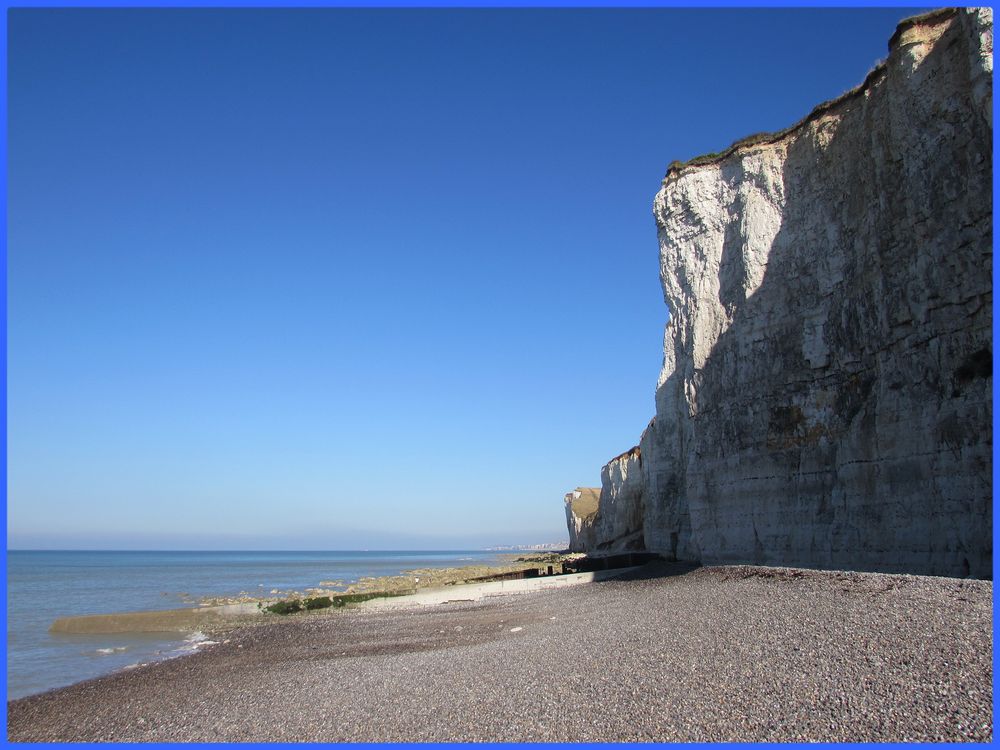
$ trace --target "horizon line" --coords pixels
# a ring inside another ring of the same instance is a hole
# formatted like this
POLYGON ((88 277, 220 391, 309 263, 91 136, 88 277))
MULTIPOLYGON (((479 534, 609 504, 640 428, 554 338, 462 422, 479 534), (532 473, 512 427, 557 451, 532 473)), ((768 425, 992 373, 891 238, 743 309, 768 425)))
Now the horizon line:
MULTIPOLYGON (((556 547, 562 545, 552 544, 542 544, 529 545, 499 545, 495 547, 479 548, 427 548, 423 549, 403 548, 323 549, 254 549, 250 548, 230 549, 164 549, 160 548, 140 549, 102 548, 69 548, 29 547, 7 548, 6 552, 50 551, 55 552, 298 552, 302 553, 315 552, 456 552, 499 551, 505 549, 523 547, 556 547)), ((568 543, 562 546, 568 547, 568 543)))

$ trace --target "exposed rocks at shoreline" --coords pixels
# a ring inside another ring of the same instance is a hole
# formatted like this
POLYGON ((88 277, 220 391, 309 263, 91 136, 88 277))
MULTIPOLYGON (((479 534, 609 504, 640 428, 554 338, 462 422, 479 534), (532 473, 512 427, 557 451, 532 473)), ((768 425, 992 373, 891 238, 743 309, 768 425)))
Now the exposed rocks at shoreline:
POLYGON ((499 597, 480 604, 450 604, 401 612, 349 610, 326 616, 276 619, 272 624, 231 632, 227 640, 189 656, 116 674, 8 703, 8 740, 22 741, 518 741, 992 741, 992 583, 945 578, 746 567, 703 568, 677 576, 662 562, 621 579, 546 592, 499 597))
POLYGON ((544 570, 549 565, 558 565, 565 561, 575 559, 580 555, 558 552, 498 553, 498 564, 422 568, 405 570, 401 574, 392 576, 366 576, 349 585, 339 581, 320 582, 320 586, 297 590, 272 590, 268 597, 245 595, 237 597, 206 597, 201 600, 201 604, 210 605, 265 602, 269 603, 278 599, 301 598, 342 594, 369 593, 382 591, 390 593, 407 592, 429 587, 460 584, 472 579, 530 568, 544 570))
MULTIPOLYGON (((269 622, 275 615, 264 610, 276 602, 343 595, 384 593, 389 596, 415 592, 422 589, 441 586, 458 585, 474 579, 530 569, 545 573, 549 566, 560 571, 563 564, 581 558, 580 554, 556 552, 498 555, 499 564, 417 569, 408 570, 397 576, 365 577, 350 585, 329 581, 325 584, 340 584, 330 588, 323 586, 306 588, 304 592, 271 590, 267 597, 245 593, 234 597, 203 597, 198 607, 180 609, 89 615, 60 618, 52 624, 51 631, 61 633, 188 632, 199 629, 217 636, 238 628, 269 622)), ((301 614, 323 616, 323 610, 301 614)))

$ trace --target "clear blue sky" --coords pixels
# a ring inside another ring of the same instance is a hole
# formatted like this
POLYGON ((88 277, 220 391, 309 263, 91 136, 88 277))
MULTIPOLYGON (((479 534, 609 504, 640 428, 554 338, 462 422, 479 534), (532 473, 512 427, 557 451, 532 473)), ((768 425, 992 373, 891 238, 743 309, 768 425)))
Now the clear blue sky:
POLYGON ((650 207, 668 162, 723 148, 745 134, 783 128, 863 79, 908 8, 800 10, 12 10, 9 19, 8 540, 10 547, 137 548, 449 548, 565 539, 562 495, 576 485, 599 485, 601 464, 635 444, 651 415, 667 314, 658 281, 658 246, 650 207))

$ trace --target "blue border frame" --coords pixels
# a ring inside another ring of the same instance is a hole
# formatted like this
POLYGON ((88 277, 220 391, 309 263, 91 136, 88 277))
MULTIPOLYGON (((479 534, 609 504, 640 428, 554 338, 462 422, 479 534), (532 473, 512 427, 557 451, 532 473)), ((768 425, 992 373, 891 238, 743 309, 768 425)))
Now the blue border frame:
MULTIPOLYGON (((775 8, 906 7, 914 3, 903 0, 890 0, 876 4, 846 0, 799 2, 792 0, 769 0, 765 2, 749 0, 723 2, 710 4, 656 0, 632 0, 619 4, 600 0, 548 1, 514 0, 495 2, 453 0, 370 2, 325 2, 321 0, 302 0, 286 5, 260 0, 221 0, 214 2, 195 2, 188 0, 149 2, 129 2, 125 0, 43 2, 5 2, 0 28, 4 54, 0 66, 2 82, 2 140, 0 154, 4 177, 2 191, 4 205, 7 206, 7 174, 8 158, 7 145, 8 67, 7 50, 8 10, 15 8, 133 8, 137 7, 216 8, 307 8, 330 7, 441 8, 529 8, 534 7, 557 8, 614 8, 698 7, 731 8, 762 7, 775 8)), ((2 370, 3 398, 2 412, 4 424, 2 466, 4 507, 7 501, 7 298, 8 288, 7 267, 7 209, 3 214, 3 324, 1 333, 5 357, 2 370)), ((152 746, 176 747, 211 746, 207 743, 143 743, 152 746)), ((998 705, 996 694, 997 652, 994 646, 993 659, 994 684, 993 711, 995 717, 998 705)), ((809 747, 869 747, 858 743, 818 743, 809 747)), ((493 743, 516 747, 549 747, 543 743, 493 743)), ((6 679, 3 684, 3 722, 7 724, 6 679)), ((995 489, 999 475, 994 446, 993 463, 993 485, 995 489)), ((453 747, 477 747, 482 745, 428 743, 432 746, 453 747)), ((6 559, 5 554, 2 563, 4 576, 2 585, 5 597, 7 592, 6 559)), ((734 743, 734 746, 766 746, 774 743, 734 743)), ((594 748, 612 748, 611 744, 581 743, 594 748)), ((1000 214, 994 200, 993 214, 994 228, 1000 214)), ((994 550, 1000 535, 994 522, 993 527, 994 550)), ((713 743, 691 743, 688 747, 714 747, 713 743)), ((993 359, 995 371, 998 358, 994 335, 993 359)), ((7 611, 5 606, 0 615, 6 630, 7 611)), ((993 315, 994 332, 997 326, 997 312, 994 304, 993 315)), ((7 516, 5 511, 2 522, 6 540, 7 516)), ((993 187, 996 196, 998 182, 995 168, 993 187)), ((997 607, 997 593, 993 593, 993 612, 997 607)), ((781 743, 781 747, 801 745, 805 743, 781 743)), ((996 642, 997 624, 994 615, 993 632, 996 642)), ((997 562, 994 554, 993 571, 996 580, 997 562)), ((993 429, 995 435, 997 420, 994 408, 993 429)), ((993 392, 995 405, 997 387, 994 379, 993 392)), ((994 287, 998 271, 993 265, 994 287)), ((997 136, 994 130, 994 154, 997 146, 997 136)), ((994 230, 994 251, 998 245, 994 230)), ((75 747, 94 743, 73 743, 75 747)), ((896 746, 892 743, 879 743, 883 746, 896 746)), ((2 651, 6 658, 6 641, 2 651)), ((994 120, 997 107, 994 99, 994 120)), ((2 743, 8 744, 5 736, 2 743)))

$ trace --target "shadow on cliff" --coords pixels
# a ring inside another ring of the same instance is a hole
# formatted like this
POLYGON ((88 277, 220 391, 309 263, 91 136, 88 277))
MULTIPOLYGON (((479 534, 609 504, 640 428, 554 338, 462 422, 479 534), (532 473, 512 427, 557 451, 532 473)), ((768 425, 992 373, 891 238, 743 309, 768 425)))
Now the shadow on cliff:
MULTIPOLYGON (((684 393, 694 393, 694 416, 675 427, 681 459, 671 491, 691 515, 692 547, 703 563, 747 563, 944 575, 992 576, 992 430, 991 373, 970 380, 968 362, 989 357, 991 344, 992 170, 992 128, 969 101, 917 95, 928 85, 969 93, 968 64, 954 58, 969 54, 967 47, 943 37, 906 79, 910 91, 848 98, 822 135, 807 125, 790 138, 783 170, 784 207, 760 286, 749 296, 740 292, 747 271, 739 211, 733 211, 720 261, 720 303, 732 320, 690 383, 684 383, 682 364, 658 389, 657 400, 673 391, 678 416, 685 406, 684 393), (971 320, 955 331, 944 323, 964 310, 971 320)), ((721 164, 721 178, 734 184, 752 178, 735 155, 721 164)), ((958 20, 944 33, 959 38, 958 20)))

